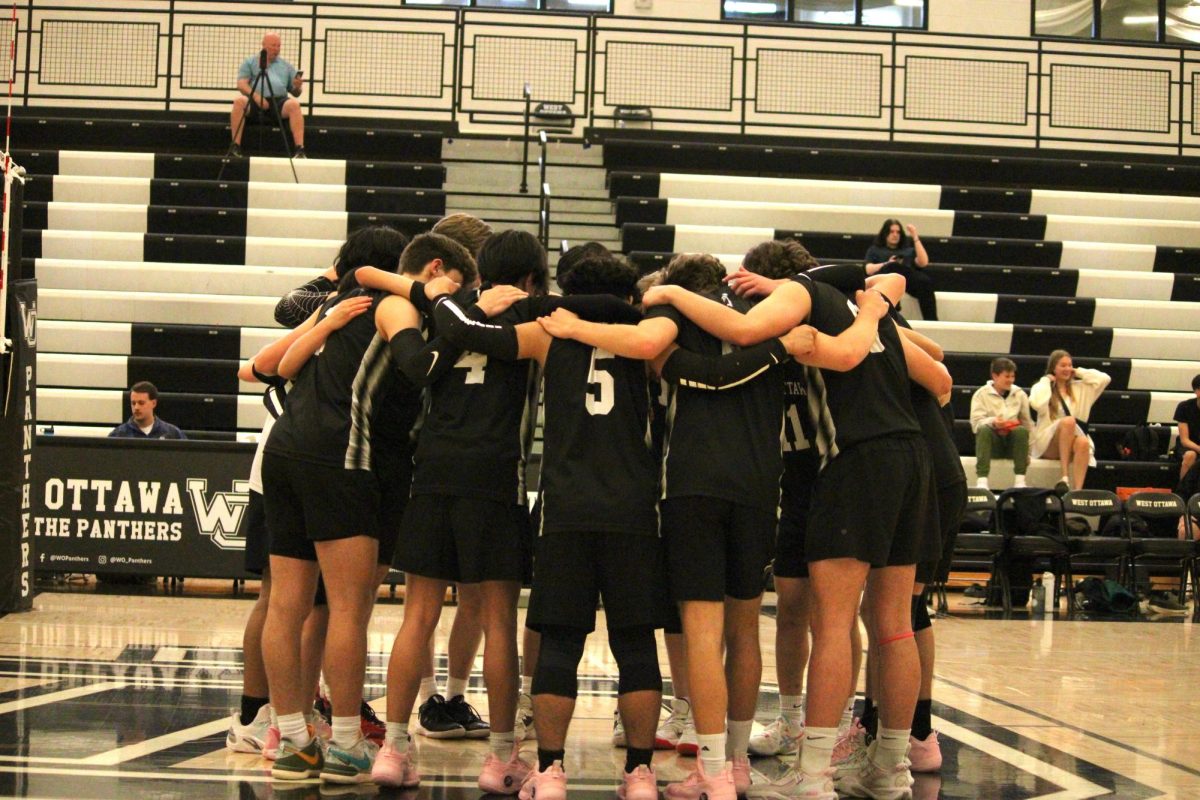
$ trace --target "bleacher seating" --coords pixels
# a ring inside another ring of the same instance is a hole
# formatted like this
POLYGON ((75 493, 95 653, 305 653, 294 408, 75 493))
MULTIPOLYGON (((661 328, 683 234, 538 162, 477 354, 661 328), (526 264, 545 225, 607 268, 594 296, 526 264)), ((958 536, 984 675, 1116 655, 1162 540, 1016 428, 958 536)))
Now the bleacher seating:
MULTIPOLYGON (((1200 201, 1178 175, 1195 168, 1177 163, 1094 161, 1006 156, 990 159, 961 154, 905 154, 902 171, 854 149, 787 148, 609 137, 604 155, 626 254, 644 273, 663 266, 675 252, 714 252, 730 270, 740 264, 741 253, 764 239, 796 238, 824 263, 860 263, 884 218, 894 217, 917 225, 933 263, 928 269, 937 290, 938 322, 922 321, 915 301, 904 307, 914 325, 947 349, 947 365, 954 377, 955 438, 969 476, 973 474, 973 442, 968 421, 971 395, 987 378, 992 356, 1011 355, 1018 364, 1018 384, 1027 387, 1042 374, 1047 354, 1058 347, 1070 350, 1079 365, 1103 369, 1115 378, 1090 415, 1100 466, 1089 473, 1088 486, 1174 486, 1179 469, 1165 458, 1176 436, 1171 417, 1200 368, 1200 227, 1200 201), (1140 463, 1120 461, 1118 447, 1127 432, 1140 423, 1163 423, 1161 461, 1140 463), (960 186, 964 174, 976 185, 960 186)), ((1061 474, 1056 461, 1034 461, 1028 476, 1033 485, 1052 485, 1061 474)), ((1007 462, 993 468, 993 485, 1008 485, 1007 462)))

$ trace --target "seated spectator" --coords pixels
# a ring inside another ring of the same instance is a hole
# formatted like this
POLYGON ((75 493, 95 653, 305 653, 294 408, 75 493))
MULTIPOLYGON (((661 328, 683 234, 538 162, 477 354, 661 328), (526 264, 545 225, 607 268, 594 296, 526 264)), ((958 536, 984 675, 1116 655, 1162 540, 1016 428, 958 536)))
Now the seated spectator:
POLYGON ((898 219, 887 219, 884 223, 865 257, 865 268, 868 276, 880 273, 896 273, 904 276, 907 283, 906 292, 918 300, 923 320, 937 320, 935 293, 932 278, 922 270, 929 265, 929 257, 919 237, 916 227, 911 224, 903 227, 898 219))
POLYGON ((130 399, 131 415, 129 419, 112 430, 108 436, 113 438, 187 439, 179 428, 156 417, 155 413, 158 391, 155 385, 147 381, 140 381, 130 387, 130 399))
POLYGON ((290 128, 295 146, 292 157, 305 159, 303 110, 298 100, 304 84, 303 74, 279 56, 282 45, 279 33, 267 33, 262 40, 262 51, 265 55, 266 65, 265 71, 260 63, 261 53, 248 56, 240 66, 237 77, 237 93, 232 106, 230 120, 231 141, 227 155, 242 158, 241 144, 245 125, 249 119, 263 117, 269 122, 286 120, 290 128))
POLYGON ((1191 385, 1196 397, 1179 403, 1173 417, 1174 421, 1178 423, 1176 455, 1181 458, 1180 481, 1184 478, 1196 463, 1198 453, 1200 453, 1200 375, 1195 375, 1192 380, 1191 385))
POLYGON ((1029 438, 1034 427, 1030 412, 1029 398, 1023 390, 1015 385, 1016 365, 1010 358, 998 357, 993 360, 990 367, 991 379, 976 391, 972 398, 970 416, 971 427, 975 436, 977 488, 989 489, 988 479, 992 457, 1010 458, 1014 461, 1015 488, 1026 487, 1026 473, 1029 462, 1029 438))
POLYGON ((1086 424, 1095 401, 1111 381, 1110 376, 1101 371, 1074 367, 1071 356, 1066 350, 1054 350, 1047 361, 1046 372, 1032 388, 1029 397, 1030 406, 1039 414, 1031 441, 1031 458, 1058 458, 1062 468, 1062 477, 1055 487, 1059 492, 1083 488, 1088 467, 1096 465, 1094 443, 1088 433, 1086 424))

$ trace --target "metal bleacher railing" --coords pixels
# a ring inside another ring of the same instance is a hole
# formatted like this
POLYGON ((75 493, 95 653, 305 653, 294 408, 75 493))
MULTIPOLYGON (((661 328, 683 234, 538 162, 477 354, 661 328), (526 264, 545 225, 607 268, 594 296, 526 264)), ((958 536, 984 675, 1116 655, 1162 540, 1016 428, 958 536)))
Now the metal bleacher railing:
POLYGON ((509 130, 522 124, 525 85, 533 86, 532 102, 560 105, 574 114, 574 136, 587 126, 618 127, 617 108, 649 108, 656 130, 873 139, 1190 154, 1200 151, 1199 94, 1200 52, 1184 47, 939 34, 919 31, 853 30, 603 15, 504 12, 500 10, 294 2, 286 4, 169 0, 130 7, 110 0, 25 0, 17 5, 16 92, 20 105, 168 111, 226 111, 237 67, 269 29, 283 33, 283 56, 307 72, 306 111, 323 117, 348 116, 457 122, 465 130, 509 130))

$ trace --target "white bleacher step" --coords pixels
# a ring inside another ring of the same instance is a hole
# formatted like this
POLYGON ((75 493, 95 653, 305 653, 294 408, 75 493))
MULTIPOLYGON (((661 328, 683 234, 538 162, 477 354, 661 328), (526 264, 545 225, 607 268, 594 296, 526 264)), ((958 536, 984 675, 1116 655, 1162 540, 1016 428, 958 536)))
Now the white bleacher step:
POLYGON ((769 226, 773 229, 824 230, 855 234, 873 234, 878 232, 882 220, 897 215, 907 223, 915 224, 925 237, 952 235, 955 212, 932 209, 898 208, 889 206, 841 205, 826 203, 822 197, 820 203, 767 203, 761 202, 699 199, 671 200, 667 208, 667 224, 679 226, 718 225, 724 227, 746 226, 751 227, 769 226))
POLYGON ((316 277, 319 272, 310 268, 153 262, 103 261, 65 259, 36 259, 35 267, 40 289, 79 289, 109 291, 171 292, 197 294, 227 294, 278 297, 316 277))
MULTIPOLYGON (((37 352, 37 380, 39 388, 50 387, 70 388, 127 389, 128 369, 128 356, 67 353, 37 352)), ((239 382, 239 392, 250 394, 261 391, 263 385, 253 382, 239 382)))
MULTIPOLYGON (((1061 466, 1057 460, 1043 459, 1032 459, 1027 470, 1026 478, 1028 486, 1038 488, 1053 488, 1062 477, 1061 466)), ((992 491, 997 494, 1001 491, 1012 487, 1014 482, 1013 460, 992 458, 988 479, 992 491)), ((973 456, 959 456, 968 481, 968 486, 974 486, 976 482, 975 464, 977 459, 973 456)))
POLYGON ((274 325, 274 309, 279 298, 233 295, 182 294, 161 292, 138 292, 47 289, 39 292, 39 317, 44 319, 175 324, 258 326, 274 325))
MULTIPOLYGON (((1200 332, 1171 330, 1147 330, 1119 328, 1113 330, 1113 339, 1110 351, 1106 356, 1120 358, 1187 361, 1200 352, 1200 332)), ((936 341, 947 351, 1007 354, 1012 352, 1013 325, 1006 323, 982 323, 939 321, 926 321, 915 319, 911 322, 915 329, 936 341)))
MULTIPOLYGON (((144 262, 144 235, 139 233, 115 233, 84 231, 50 231, 42 231, 42 257, 58 259, 77 259, 144 262)), ((340 239, 329 240, 270 237, 247 237, 245 241, 246 253, 244 263, 261 265, 326 269, 333 261, 344 240, 340 239)))
MULTIPOLYGON (((247 186, 247 208, 268 209, 345 212, 346 208, 347 187, 343 184, 328 185, 316 183, 280 183, 265 181, 251 181, 247 186)), ((151 179, 143 177, 106 177, 55 175, 52 195, 54 202, 149 205, 151 198, 151 179)))
MULTIPOLYGON (((62 176, 113 178, 154 178, 156 154, 143 152, 123 152, 58 150, 58 174, 62 176)), ((295 176, 287 158, 252 156, 250 160, 250 181, 295 183, 298 176, 300 183, 317 184, 344 185, 346 176, 346 160, 313 158, 294 160, 295 176)))
MULTIPOLYGON (((1091 326, 1100 327, 1161 330, 1200 331, 1200 303, 1181 301, 1165 301, 1097 299, 1091 326)), ((939 321, 987 323, 995 321, 1000 295, 990 293, 945 292, 939 290, 936 294, 939 321)), ((1074 298, 1054 298, 1064 305, 1080 302, 1074 298)), ((1046 325, 1056 324, 1051 316, 1046 319, 1046 325)))
MULTIPOLYGON (((38 323, 38 344, 40 352, 90 354, 127 356, 132 352, 132 322, 119 322, 64 320, 41 318, 38 323)), ((275 341, 287 332, 283 328, 273 327, 241 327, 239 359, 251 358, 263 347, 275 341)), ((222 323, 209 323, 215 326, 222 323)))
MULTIPOLYGON (((47 230, 74 230, 79 231, 148 233, 149 206, 124 204, 56 202, 47 203, 47 230)), ((345 239, 349 231, 349 214, 342 211, 285 210, 252 208, 244 212, 246 235, 327 239, 345 239)), ((229 208, 225 213, 238 214, 243 212, 229 208)))
MULTIPOLYGON (((123 397, 123 391, 118 389, 81 389, 47 387, 38 389, 38 423, 64 423, 70 425, 116 425, 128 418, 128 410, 123 397)), ((265 413, 261 394, 237 395, 237 429, 242 430, 261 430, 265 413)))

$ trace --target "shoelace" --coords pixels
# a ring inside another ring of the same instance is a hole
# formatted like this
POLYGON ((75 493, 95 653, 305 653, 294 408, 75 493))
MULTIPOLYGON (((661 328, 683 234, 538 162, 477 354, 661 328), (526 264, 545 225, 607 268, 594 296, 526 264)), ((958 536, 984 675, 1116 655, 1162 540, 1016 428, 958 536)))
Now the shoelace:
POLYGON ((470 722, 481 721, 483 720, 475 708, 464 700, 461 700, 456 702, 452 701, 448 703, 446 709, 451 719, 461 722, 470 722))
POLYGON ((361 705, 360 710, 360 717, 372 724, 379 725, 383 724, 372 707, 364 700, 361 705))

